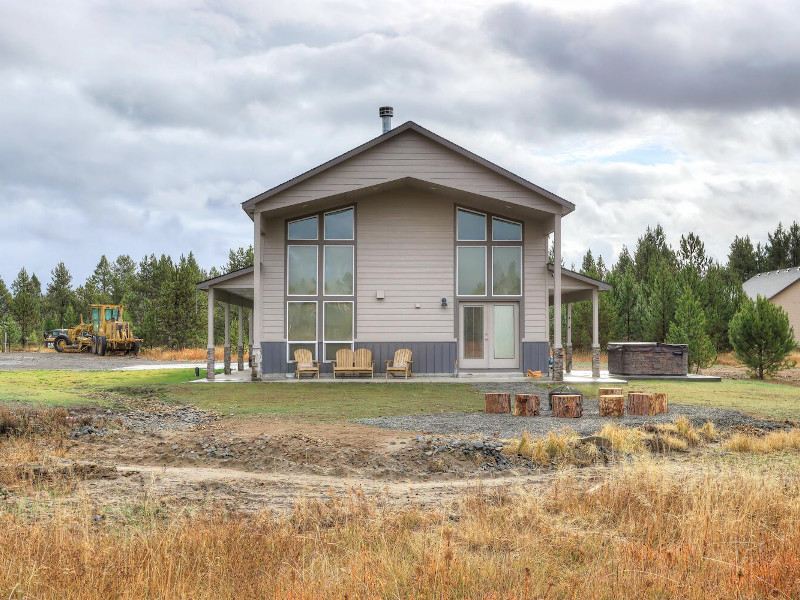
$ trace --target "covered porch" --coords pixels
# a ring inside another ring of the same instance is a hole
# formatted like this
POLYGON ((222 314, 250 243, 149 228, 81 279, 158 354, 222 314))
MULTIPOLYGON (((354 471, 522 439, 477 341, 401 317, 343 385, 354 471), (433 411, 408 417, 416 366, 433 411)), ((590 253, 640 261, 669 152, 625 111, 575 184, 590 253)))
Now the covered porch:
POLYGON ((247 369, 252 372, 248 379, 256 379, 252 366, 254 329, 253 325, 254 289, 254 270, 252 266, 212 278, 197 284, 197 289, 208 291, 208 330, 206 379, 213 381, 216 377, 215 370, 215 309, 217 301, 223 303, 224 311, 224 341, 223 380, 241 380, 241 375, 234 375, 231 364, 232 355, 231 348, 231 310, 233 306, 237 311, 238 334, 237 355, 237 373, 245 372, 244 355, 244 321, 248 323, 248 354, 249 358, 247 369))
POLYGON ((592 301, 591 338, 591 379, 597 380, 601 379, 600 364, 599 323, 599 293, 611 290, 611 286, 604 282, 561 267, 557 270, 551 262, 548 266, 547 321, 548 329, 547 333, 550 340, 550 324, 549 313, 550 306, 554 306, 554 314, 553 379, 557 381, 567 380, 573 372, 572 315, 573 302, 592 301), (563 348, 563 356, 561 345, 561 305, 566 305, 566 342, 563 348), (556 271, 560 272, 560 293, 556 293, 556 271), (560 298, 560 305, 555 307, 554 302, 557 297, 560 298))

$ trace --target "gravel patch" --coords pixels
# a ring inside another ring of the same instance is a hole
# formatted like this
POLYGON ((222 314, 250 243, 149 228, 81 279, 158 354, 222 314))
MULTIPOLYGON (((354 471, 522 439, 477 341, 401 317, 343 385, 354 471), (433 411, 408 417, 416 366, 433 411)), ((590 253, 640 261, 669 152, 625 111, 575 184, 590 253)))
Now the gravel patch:
POLYGON ((649 423, 673 422, 678 415, 686 415, 697 427, 710 420, 719 428, 724 429, 740 425, 748 425, 767 430, 790 428, 789 424, 769 420, 757 419, 736 411, 682 404, 670 404, 669 413, 650 416, 627 416, 620 418, 599 417, 597 398, 583 397, 583 417, 574 419, 554 418, 547 402, 547 390, 528 383, 505 384, 478 384, 474 386, 480 393, 493 392, 503 392, 512 394, 519 393, 539 394, 541 398, 541 415, 537 417, 517 417, 505 414, 468 413, 464 412, 454 413, 427 414, 361 419, 356 422, 366 425, 394 430, 414 431, 432 434, 478 435, 495 439, 519 438, 523 431, 527 431, 534 437, 546 435, 551 430, 568 427, 583 435, 591 435, 610 422, 633 427, 649 423))
POLYGON ((132 356, 106 356, 102 357, 86 353, 24 352, 12 352, 10 353, 0 353, 0 371, 31 370, 68 370, 99 371, 146 365, 174 365, 174 368, 190 368, 191 364, 176 362, 172 363, 150 360, 132 356))

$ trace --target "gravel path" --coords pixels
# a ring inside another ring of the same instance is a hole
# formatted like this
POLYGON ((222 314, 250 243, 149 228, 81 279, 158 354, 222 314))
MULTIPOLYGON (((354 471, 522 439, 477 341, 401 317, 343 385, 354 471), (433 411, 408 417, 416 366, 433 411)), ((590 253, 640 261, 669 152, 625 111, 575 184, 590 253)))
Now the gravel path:
MULTIPOLYGON (((173 364, 162 361, 148 360, 131 356, 108 356, 102 357, 86 353, 16 352, 0 353, 0 371, 25 370, 84 370, 91 371, 104 370, 145 365, 160 365, 173 364)), ((180 363, 173 363, 177 369, 188 365, 180 363)))
POLYGON ((669 413, 647 417, 626 415, 622 418, 599 417, 597 399, 585 397, 583 404, 583 417, 576 419, 554 418, 547 405, 547 390, 527 383, 513 384, 505 383, 500 386, 493 384, 476 384, 475 388, 481 393, 498 391, 516 393, 540 394, 541 398, 541 416, 528 418, 497 414, 487 414, 482 412, 429 414, 363 419, 356 421, 362 424, 393 430, 418 431, 423 433, 474 435, 503 439, 518 438, 525 429, 534 437, 546 435, 551 430, 566 427, 572 428, 582 435, 592 435, 606 423, 613 422, 629 426, 637 426, 645 423, 672 422, 679 415, 686 415, 697 427, 710 420, 719 428, 727 428, 738 425, 750 425, 768 430, 787 428, 783 423, 752 418, 740 412, 693 405, 671 404, 669 413))

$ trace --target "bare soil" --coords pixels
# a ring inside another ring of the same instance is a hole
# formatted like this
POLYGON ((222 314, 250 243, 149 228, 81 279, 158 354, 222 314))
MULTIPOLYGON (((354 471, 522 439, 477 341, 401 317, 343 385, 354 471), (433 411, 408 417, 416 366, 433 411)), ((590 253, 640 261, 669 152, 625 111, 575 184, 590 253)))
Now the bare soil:
MULTIPOLYGON (((132 410, 113 412, 109 409, 83 408, 69 411, 75 426, 66 438, 53 441, 49 449, 55 458, 44 465, 28 465, 34 487, 0 490, 0 502, 28 507, 32 495, 41 503, 79 506, 88 498, 99 512, 123 514, 126 506, 154 503, 166 510, 184 510, 188 507, 221 506, 232 510, 255 511, 263 509, 290 510, 299 498, 322 498, 356 489, 370 496, 380 496, 390 503, 413 503, 425 506, 440 505, 471 488, 522 485, 528 490, 550 485, 555 471, 522 463, 510 463, 499 451, 500 445, 474 435, 450 435, 464 440, 465 451, 437 448, 440 438, 428 438, 413 432, 387 430, 353 423, 312 424, 306 421, 262 416, 243 418, 225 417, 190 406, 165 405, 154 401, 138 401, 132 410), (49 494, 36 493, 52 486, 59 491, 49 494), (67 478, 70 485, 56 485, 67 478), (479 441, 482 449, 474 450, 479 441)), ((606 466, 583 468, 582 477, 597 477, 606 466)), ((675 456, 671 460, 686 460, 685 456, 675 456)))

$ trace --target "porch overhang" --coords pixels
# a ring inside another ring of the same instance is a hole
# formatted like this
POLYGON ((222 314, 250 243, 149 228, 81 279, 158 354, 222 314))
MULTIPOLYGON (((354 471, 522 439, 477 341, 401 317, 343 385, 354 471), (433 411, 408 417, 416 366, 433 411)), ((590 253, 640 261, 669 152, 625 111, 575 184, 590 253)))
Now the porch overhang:
POLYGON ((215 301, 219 301, 249 309, 254 308, 254 267, 250 266, 245 268, 215 277, 196 284, 198 290, 208 291, 213 288, 215 301))
MULTIPOLYGON (((562 303, 567 304, 580 301, 592 300, 594 291, 601 292, 609 291, 612 289, 610 284, 564 268, 562 267, 561 271, 562 285, 561 297, 562 303)), ((554 267, 552 263, 548 263, 548 298, 551 304, 554 298, 554 286, 553 282, 554 278, 554 267)))

